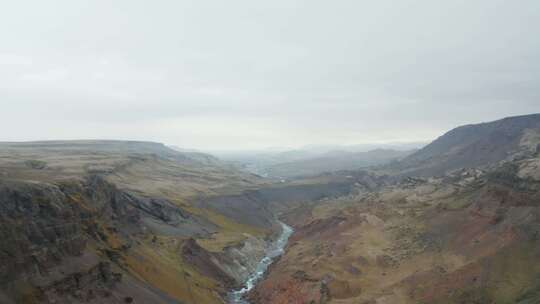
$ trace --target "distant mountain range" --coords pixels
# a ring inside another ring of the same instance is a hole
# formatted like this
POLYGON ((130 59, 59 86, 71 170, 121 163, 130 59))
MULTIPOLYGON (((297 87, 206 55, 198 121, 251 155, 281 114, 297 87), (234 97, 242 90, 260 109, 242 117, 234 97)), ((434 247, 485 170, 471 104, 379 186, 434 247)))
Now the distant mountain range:
POLYGON ((363 168, 387 163, 399 160, 415 151, 403 151, 383 149, 377 149, 365 152, 332 151, 316 157, 294 161, 286 162, 268 166, 265 170, 269 176, 289 178, 294 177, 309 176, 327 172, 345 170, 355 170, 363 168))
POLYGON ((262 176, 276 178, 295 178, 315 175, 323 173, 344 170, 354 170, 387 163, 398 160, 414 152, 426 144, 421 142, 412 142, 410 143, 366 144, 345 146, 325 145, 313 145, 294 150, 286 150, 231 152, 216 152, 215 155, 222 159, 230 162, 248 171, 262 176))

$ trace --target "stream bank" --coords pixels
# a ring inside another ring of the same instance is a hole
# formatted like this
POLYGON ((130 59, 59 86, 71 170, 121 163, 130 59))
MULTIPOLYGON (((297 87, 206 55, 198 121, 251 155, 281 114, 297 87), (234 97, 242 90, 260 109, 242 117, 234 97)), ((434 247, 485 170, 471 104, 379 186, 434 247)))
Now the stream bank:
POLYGON ((241 289, 231 291, 228 296, 228 303, 233 304, 249 304, 249 302, 243 298, 256 284, 263 276, 269 266, 274 260, 276 258, 283 254, 284 250, 289 238, 293 232, 293 228, 280 221, 282 229, 280 236, 277 239, 268 249, 265 256, 259 262, 255 270, 247 279, 241 289))

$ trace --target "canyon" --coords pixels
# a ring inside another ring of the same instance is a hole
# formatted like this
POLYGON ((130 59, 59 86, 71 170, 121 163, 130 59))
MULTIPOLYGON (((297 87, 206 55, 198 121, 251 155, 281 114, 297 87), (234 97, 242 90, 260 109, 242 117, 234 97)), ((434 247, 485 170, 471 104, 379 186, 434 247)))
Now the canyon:
POLYGON ((0 303, 223 303, 230 291, 240 288, 257 269, 260 262, 272 247, 282 230, 273 206, 285 206, 294 200, 309 200, 325 195, 338 196, 347 192, 350 181, 327 182, 318 180, 284 185, 242 172, 206 154, 177 152, 159 143, 115 141, 62 141, 58 142, 0 143, 0 219, 2 238, 0 245, 1 274, 0 287, 0 303))
POLYGON ((341 167, 323 173, 294 175, 287 181, 263 177, 204 153, 177 151, 159 143, 124 141, 53 141, 0 144, 0 303, 244 303, 259 304, 312 303, 521 303, 537 303, 540 299, 540 242, 540 114, 534 114, 455 128, 419 150, 366 168, 346 170, 341 167))

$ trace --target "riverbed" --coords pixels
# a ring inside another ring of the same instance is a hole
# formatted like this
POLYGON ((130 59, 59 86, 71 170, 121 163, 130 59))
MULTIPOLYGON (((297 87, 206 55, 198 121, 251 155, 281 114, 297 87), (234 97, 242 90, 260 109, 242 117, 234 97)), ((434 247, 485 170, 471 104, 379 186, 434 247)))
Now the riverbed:
POLYGON ((274 260, 276 258, 283 254, 286 245, 290 236, 293 232, 293 228, 280 221, 282 229, 281 233, 277 240, 273 243, 267 251, 265 256, 258 264, 254 272, 249 276, 241 289, 235 290, 229 293, 228 300, 229 304, 249 304, 249 302, 243 298, 256 284, 263 276, 269 266, 274 260))

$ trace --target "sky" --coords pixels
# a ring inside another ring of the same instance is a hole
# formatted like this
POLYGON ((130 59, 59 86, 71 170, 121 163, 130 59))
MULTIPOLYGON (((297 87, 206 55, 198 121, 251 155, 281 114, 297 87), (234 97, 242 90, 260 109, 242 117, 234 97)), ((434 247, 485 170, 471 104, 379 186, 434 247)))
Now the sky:
POLYGON ((0 2, 0 141, 18 141, 64 139, 118 139, 158 141, 181 147, 208 150, 263 149, 269 147, 298 147, 306 145, 350 145, 368 143, 428 141, 459 125, 493 120, 509 116, 540 112, 540 1, 474 0, 435 1, 431 0, 372 0, 305 1, 287 0, 174 1, 100 0, 32 1, 21 0, 0 2))

